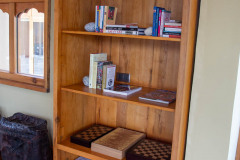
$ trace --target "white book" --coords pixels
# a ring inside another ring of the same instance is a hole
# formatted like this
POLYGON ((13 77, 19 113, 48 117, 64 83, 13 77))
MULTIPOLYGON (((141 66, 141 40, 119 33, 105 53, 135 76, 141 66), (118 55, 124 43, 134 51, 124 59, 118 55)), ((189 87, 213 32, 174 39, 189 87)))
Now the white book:
POLYGON ((166 26, 165 31, 170 32, 181 32, 183 30, 180 28, 167 28, 166 26))
POLYGON ((164 36, 163 35, 164 25, 165 23, 170 21, 171 13, 170 11, 162 10, 161 20, 160 29, 160 37, 164 36))
POLYGON ((93 88, 93 84, 96 83, 96 78, 95 80, 93 74, 94 72, 94 68, 93 66, 95 61, 106 61, 107 59, 107 54, 105 53, 96 53, 94 54, 90 54, 90 60, 89 75, 89 88, 93 88))
POLYGON ((137 92, 143 89, 142 88, 142 87, 133 86, 129 85, 122 84, 118 84, 118 85, 113 86, 115 87, 107 88, 103 89, 103 92, 108 93, 114 94, 122 96, 127 96, 137 92))

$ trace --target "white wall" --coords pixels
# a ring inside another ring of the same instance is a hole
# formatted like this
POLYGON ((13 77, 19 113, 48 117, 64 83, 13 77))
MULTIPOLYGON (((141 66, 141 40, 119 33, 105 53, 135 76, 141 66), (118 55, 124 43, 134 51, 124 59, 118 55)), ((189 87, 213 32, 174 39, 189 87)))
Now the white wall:
POLYGON ((29 90, 0 84, 0 111, 3 117, 4 116, 10 116, 16 112, 20 112, 38 117, 46 119, 48 122, 48 126, 49 132, 52 136, 53 120, 53 46, 54 48, 53 41, 53 18, 54 4, 54 0, 52 0, 51 3, 51 25, 50 46, 50 93, 43 93, 29 90))
POLYGON ((240 45, 240 19, 239 21, 240 13, 239 7, 240 5, 240 0, 202 0, 201 4, 200 21, 197 42, 195 67, 192 92, 187 140, 186 153, 185 160, 226 160, 230 158, 229 160, 233 160, 234 155, 233 154, 234 147, 231 146, 230 141, 232 123, 233 115, 234 103, 239 61, 240 45))

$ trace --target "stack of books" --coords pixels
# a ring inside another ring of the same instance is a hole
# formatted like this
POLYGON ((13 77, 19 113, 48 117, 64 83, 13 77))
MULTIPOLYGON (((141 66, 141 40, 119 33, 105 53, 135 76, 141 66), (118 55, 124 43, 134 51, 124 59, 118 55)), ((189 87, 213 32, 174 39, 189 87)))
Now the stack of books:
POLYGON ((94 89, 98 88, 99 89, 110 88, 114 86, 115 75, 116 69, 116 65, 112 64, 112 62, 111 61, 107 61, 107 54, 105 53, 92 53, 94 54, 90 54, 90 58, 89 77, 89 88, 94 88, 94 89))
POLYGON ((174 38, 181 38, 182 24, 183 23, 173 20, 169 21, 171 22, 165 22, 163 34, 163 37, 174 38))
POLYGON ((117 8, 108 6, 96 6, 95 17, 95 32, 105 33, 106 31, 106 25, 114 25, 116 21, 117 12, 117 8))
POLYGON ((106 93, 110 93, 115 95, 126 96, 130 95, 139 91, 143 88, 141 87, 140 87, 124 84, 119 84, 115 85, 115 86, 111 88, 104 89, 102 90, 106 93))
POLYGON ((169 22, 170 21, 171 13, 171 12, 164 9, 165 8, 156 7, 155 5, 154 9, 153 18, 153 23, 152 36, 154 36, 163 37, 163 33, 164 27, 165 22, 169 22))
POLYGON ((106 31, 104 33, 120 34, 134 35, 138 35, 138 26, 135 24, 125 24, 123 25, 106 25, 106 31))

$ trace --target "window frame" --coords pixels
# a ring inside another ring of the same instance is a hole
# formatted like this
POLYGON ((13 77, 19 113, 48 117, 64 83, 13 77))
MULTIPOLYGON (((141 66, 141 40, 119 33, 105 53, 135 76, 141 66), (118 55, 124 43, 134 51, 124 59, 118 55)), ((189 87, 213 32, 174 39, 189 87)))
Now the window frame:
POLYGON ((9 71, 0 70, 0 84, 3 84, 23 88, 41 92, 49 92, 50 67, 50 53, 49 55, 50 49, 50 20, 50 0, 0 0, 0 9, 4 12, 9 13, 9 71), (40 12, 44 13, 44 76, 42 77, 31 75, 23 74, 17 72, 17 40, 16 19, 18 14, 25 12, 33 8, 37 9, 39 13, 40 12))

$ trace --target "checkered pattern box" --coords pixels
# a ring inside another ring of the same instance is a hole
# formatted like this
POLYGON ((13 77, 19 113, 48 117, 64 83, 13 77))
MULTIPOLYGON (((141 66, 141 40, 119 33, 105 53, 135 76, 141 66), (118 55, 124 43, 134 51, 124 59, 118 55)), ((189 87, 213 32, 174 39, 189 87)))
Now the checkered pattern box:
POLYGON ((76 135, 71 136, 71 142, 76 144, 81 145, 86 147, 91 148, 91 143, 101 137, 112 131, 114 128, 109 127, 101 125, 95 125, 85 130, 80 131, 75 134, 76 135))
POLYGON ((164 143, 157 141, 148 139, 144 139, 138 143, 129 150, 126 155, 126 160, 170 160, 171 158, 171 149, 173 147, 169 144, 164 143))

